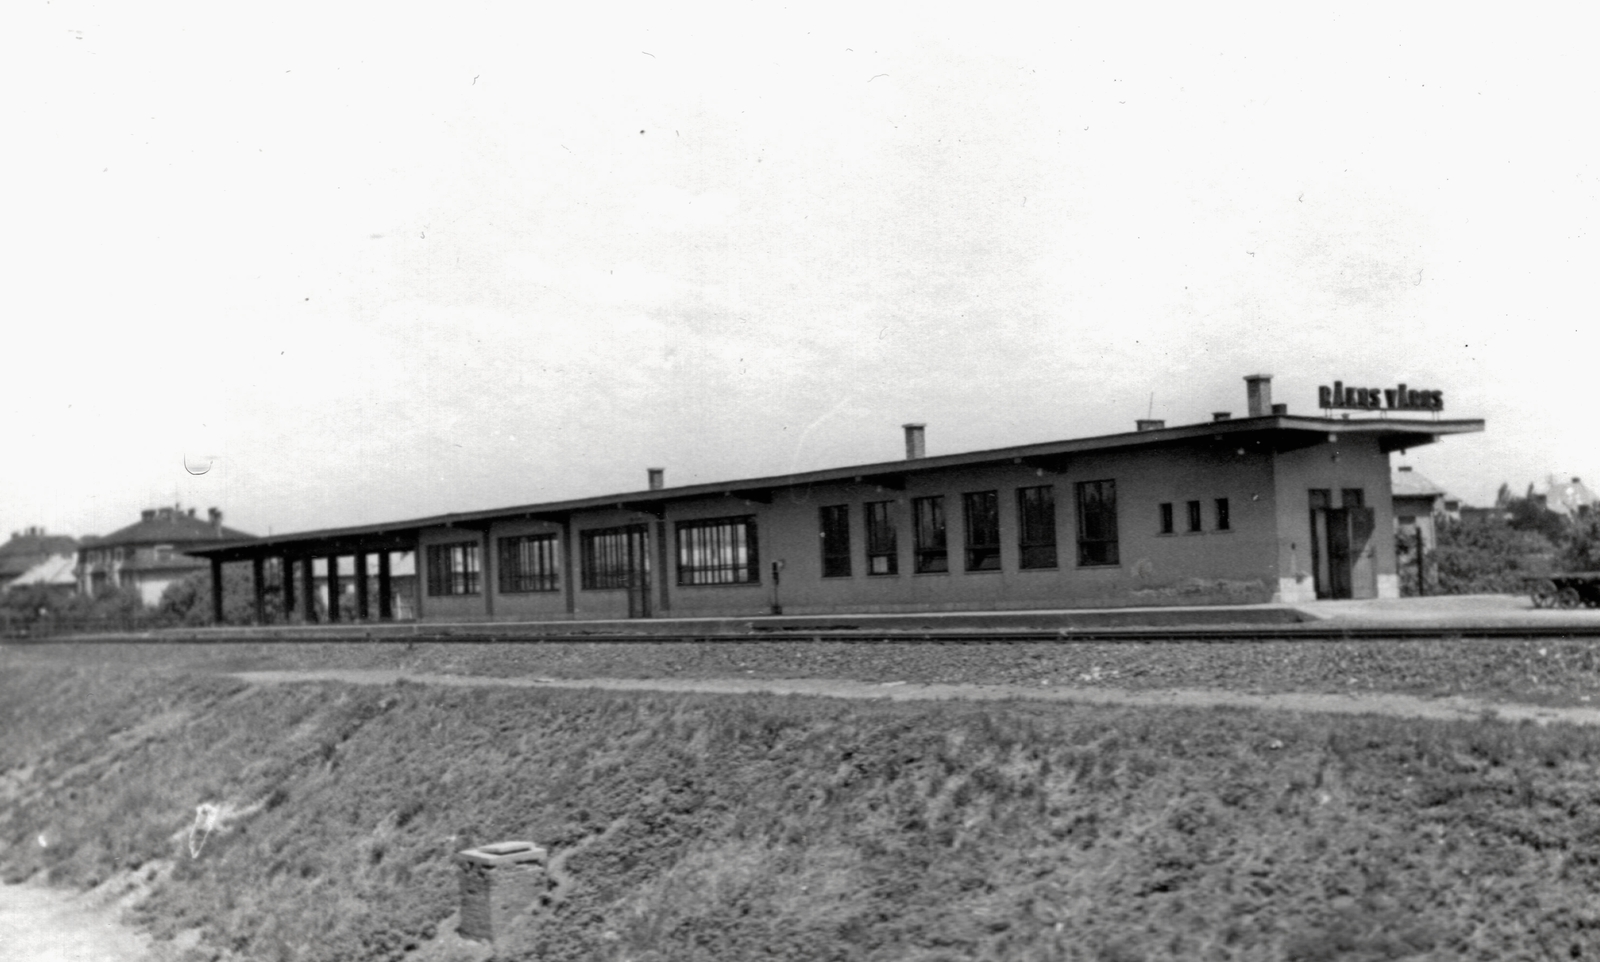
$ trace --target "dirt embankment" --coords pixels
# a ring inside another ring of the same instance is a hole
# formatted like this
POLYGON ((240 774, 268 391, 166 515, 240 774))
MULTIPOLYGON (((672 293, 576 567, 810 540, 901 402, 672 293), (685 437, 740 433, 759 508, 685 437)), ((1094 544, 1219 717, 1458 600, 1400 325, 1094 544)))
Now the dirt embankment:
POLYGON ((529 951, 560 959, 1228 959, 1586 957, 1600 955, 1596 785, 1600 780, 1600 731, 1584 728, 1173 708, 712 696, 683 693, 320 683, 262 686, 227 678, 141 672, 121 663, 104 666, 10 665, 0 676, 0 866, 9 880, 36 876, 79 888, 141 872, 153 878, 133 918, 192 959, 401 960, 441 955, 457 895, 451 853, 473 842, 528 837, 562 854, 568 886, 539 920, 529 951), (194 857, 188 834, 200 804, 216 805, 217 821, 194 857))

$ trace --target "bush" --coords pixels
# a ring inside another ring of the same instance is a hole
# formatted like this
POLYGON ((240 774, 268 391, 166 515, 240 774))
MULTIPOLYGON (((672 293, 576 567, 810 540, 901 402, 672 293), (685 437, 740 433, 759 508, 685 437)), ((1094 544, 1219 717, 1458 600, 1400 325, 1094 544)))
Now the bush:
POLYGON ((1523 581, 1527 576, 1549 573, 1557 548, 1545 534, 1534 530, 1520 530, 1509 524, 1493 520, 1445 521, 1438 526, 1438 541, 1434 554, 1438 592, 1445 594, 1490 593, 1517 593, 1524 589, 1523 581))

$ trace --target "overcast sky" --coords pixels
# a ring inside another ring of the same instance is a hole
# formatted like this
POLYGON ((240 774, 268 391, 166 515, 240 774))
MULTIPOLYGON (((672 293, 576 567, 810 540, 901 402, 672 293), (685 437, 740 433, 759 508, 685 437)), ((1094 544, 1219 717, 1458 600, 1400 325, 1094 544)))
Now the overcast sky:
POLYGON ((1595 395, 1597 298, 1594 27, 1579 10, 1477 18, 1466 8, 1344 13, 1228 9, 967 5, 964 17, 921 5, 648 4, 575 10, 532 4, 138 4, 17 0, 0 11, 0 119, 6 132, 3 476, 0 535, 32 524, 75 535, 111 532, 159 503, 223 507, 230 525, 263 534, 639 489, 654 465, 675 485, 901 457, 903 421, 926 421, 929 454, 1125 431, 1148 412, 1175 425, 1244 410, 1243 374, 1273 373, 1275 400, 1314 414, 1319 383, 1440 388, 1450 417, 1485 418, 1487 432, 1412 451, 1406 461, 1472 503, 1491 501, 1498 484, 1600 472, 1595 395))

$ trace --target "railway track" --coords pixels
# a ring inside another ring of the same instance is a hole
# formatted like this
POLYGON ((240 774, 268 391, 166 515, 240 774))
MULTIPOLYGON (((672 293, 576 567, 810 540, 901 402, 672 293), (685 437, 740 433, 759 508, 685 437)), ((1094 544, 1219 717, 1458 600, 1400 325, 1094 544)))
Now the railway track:
POLYGON ((883 629, 841 625, 759 628, 740 621, 723 630, 699 631, 550 630, 550 625, 494 624, 464 624, 234 627, 6 638, 5 644, 136 642, 151 643, 225 643, 396 642, 465 643, 498 642, 528 644, 583 643, 762 643, 795 642, 965 644, 1111 642, 1255 642, 1337 640, 1390 641, 1495 638, 1555 639, 1600 638, 1600 623, 1461 625, 1342 624, 1326 622, 1256 625, 1062 627, 1058 628, 907 628, 883 629))

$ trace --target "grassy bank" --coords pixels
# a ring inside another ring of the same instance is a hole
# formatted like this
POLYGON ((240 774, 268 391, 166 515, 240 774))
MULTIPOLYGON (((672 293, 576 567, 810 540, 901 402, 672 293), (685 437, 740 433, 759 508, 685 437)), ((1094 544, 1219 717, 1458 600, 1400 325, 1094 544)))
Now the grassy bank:
POLYGON ((138 917, 161 936, 200 932, 192 959, 402 959, 436 950, 457 895, 449 854, 466 843, 525 837, 565 852, 577 886, 545 916, 530 948, 560 959, 1101 959, 1563 958, 1600 956, 1600 833, 1596 807, 1600 731, 1250 713, 854 703, 811 700, 309 685, 254 689, 215 676, 170 674, 116 663, 8 659, 0 676, 0 866, 10 881, 42 873, 56 884, 86 886, 127 872, 154 877, 138 917), (199 803, 220 804, 223 818, 191 858, 189 830, 199 803))

